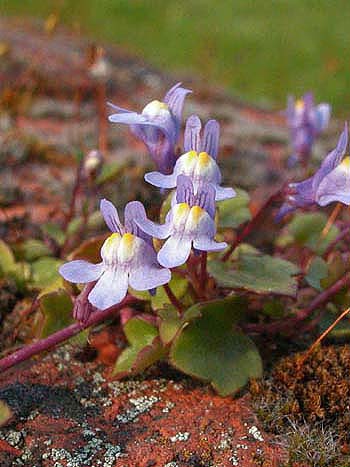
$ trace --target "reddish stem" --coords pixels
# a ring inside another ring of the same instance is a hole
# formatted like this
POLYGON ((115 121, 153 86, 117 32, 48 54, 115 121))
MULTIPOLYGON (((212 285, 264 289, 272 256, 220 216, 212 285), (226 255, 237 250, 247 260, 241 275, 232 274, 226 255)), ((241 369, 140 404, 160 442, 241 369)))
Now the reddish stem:
POLYGON ((268 324, 248 324, 243 328, 249 332, 273 334, 292 329, 312 315, 315 310, 321 306, 327 304, 333 296, 337 294, 343 287, 350 285, 350 273, 347 272, 344 276, 339 279, 330 287, 315 297, 315 299, 305 308, 298 311, 293 317, 268 324))
POLYGON ((206 291, 205 290, 206 282, 208 276, 207 273, 207 252, 205 251, 204 250, 201 254, 200 273, 200 287, 202 292, 206 291))
POLYGON ((350 226, 344 228, 339 234, 329 245, 322 256, 323 256, 324 259, 327 259, 328 256, 332 251, 337 244, 347 236, 350 232, 350 226))
POLYGON ((349 313, 350 309, 350 308, 347 308, 347 309, 343 311, 331 325, 323 332, 311 346, 303 357, 298 363, 298 368, 300 369, 301 367, 313 352, 315 349, 322 341, 343 318, 347 314, 349 313))
POLYGON ((78 166, 76 173, 75 182, 70 203, 69 211, 65 219, 64 226, 63 224, 63 229, 65 232, 70 222, 73 218, 75 214, 76 203, 80 188, 82 175, 81 176, 83 163, 81 160, 78 166))
POLYGON ((235 240, 229 249, 222 258, 224 262, 228 260, 233 252, 236 248, 256 227, 259 222, 263 219, 266 212, 270 207, 273 202, 279 199, 285 188, 285 183, 283 186, 273 193, 261 207, 241 232, 242 233, 238 234, 235 240))
POLYGON ((104 154, 107 150, 107 133, 108 125, 107 127, 108 121, 106 115, 106 85, 103 81, 103 83, 97 83, 97 102, 98 106, 99 126, 99 139, 98 137, 99 145, 99 150, 104 154))
POLYGON ((164 284, 163 287, 170 301, 175 308, 182 314, 183 310, 183 306, 174 294, 170 288, 169 284, 164 284))
POLYGON ((99 323, 103 321, 124 307, 137 301, 134 296, 127 296, 122 302, 107 309, 102 311, 97 311, 92 313, 86 323, 77 322, 45 338, 24 347, 0 360, 0 371, 2 372, 20 363, 41 352, 49 349, 81 332, 81 331, 99 323))

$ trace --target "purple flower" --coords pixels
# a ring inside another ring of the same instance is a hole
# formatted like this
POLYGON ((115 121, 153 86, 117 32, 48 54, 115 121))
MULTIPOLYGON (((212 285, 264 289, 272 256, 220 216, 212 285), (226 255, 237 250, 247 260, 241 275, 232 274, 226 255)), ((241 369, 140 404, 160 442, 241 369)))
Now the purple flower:
POLYGON ((145 106, 141 113, 131 111, 109 104, 109 105, 118 112, 109 116, 109 121, 113 123, 118 123, 130 125, 131 131, 144 142, 159 170, 163 173, 169 173, 173 169, 176 159, 175 148, 179 135, 181 124, 182 113, 184 102, 186 95, 193 91, 181 87, 181 83, 177 83, 166 94, 163 101, 154 100, 145 106))
POLYGON ((171 274, 169 269, 162 268, 158 263, 152 244, 152 239, 138 228, 137 219, 144 219, 146 215, 143 205, 139 201, 130 202, 126 205, 124 213, 125 227, 121 224, 117 211, 112 203, 104 199, 100 203, 101 211, 107 225, 113 233, 106 240, 101 249, 102 263, 92 264, 86 261, 80 260, 71 261, 61 266, 60 273, 66 280, 76 283, 86 283, 97 281, 88 296, 89 302, 98 309, 103 310, 122 301, 126 295, 129 285, 136 290, 151 290, 170 281, 171 274))
POLYGON ((323 206, 335 201, 341 202, 350 206, 350 156, 344 157, 347 148, 348 140, 348 128, 346 123, 344 129, 339 138, 336 148, 327 155, 317 172, 311 177, 301 182, 289 184, 287 190, 288 195, 286 201, 280 209, 277 215, 277 220, 281 219, 288 213, 300 207, 306 207, 317 203, 318 205, 323 206))
POLYGON ((204 251, 216 251, 223 250, 228 245, 224 242, 218 243, 214 240, 216 229, 214 220, 215 212, 215 191, 212 185, 206 184, 200 184, 196 195, 190 178, 179 174, 177 182, 176 203, 171 209, 167 215, 165 224, 159 225, 147 219, 137 222, 140 228, 148 234, 161 239, 167 239, 158 253, 157 258, 159 262, 162 266, 170 268, 182 265, 186 262, 190 254, 192 246, 195 250, 204 251))
POLYGON ((150 172, 145 175, 145 180, 155 186, 162 188, 176 188, 177 176, 182 175, 190 177, 196 193, 200 184, 204 183, 208 183, 212 184, 215 190, 215 197, 216 201, 227 199, 234 197, 236 193, 232 188, 225 188, 220 186, 222 177, 220 170, 216 162, 218 152, 219 136, 220 129, 217 120, 212 120, 208 121, 205 126, 202 137, 201 136, 201 121, 195 114, 187 119, 184 140, 184 149, 186 152, 177 160, 172 174, 166 175, 159 172, 150 172))
POLYGON ((315 139, 327 126, 329 121, 331 109, 330 104, 322 103, 315 106, 312 93, 306 93, 302 99, 296 100, 291 95, 288 99, 287 112, 286 112, 288 127, 289 125, 293 154, 288 162, 293 163, 299 160, 306 162, 310 156, 313 143, 315 139))

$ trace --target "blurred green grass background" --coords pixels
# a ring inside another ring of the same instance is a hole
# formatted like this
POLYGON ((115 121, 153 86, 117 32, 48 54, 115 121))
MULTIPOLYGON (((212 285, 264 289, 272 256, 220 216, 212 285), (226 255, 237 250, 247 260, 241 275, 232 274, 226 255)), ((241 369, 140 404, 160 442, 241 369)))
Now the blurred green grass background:
POLYGON ((331 103, 339 115, 345 113, 350 104, 349 67, 350 37, 349 32, 350 0, 233 0, 229 1, 191 0, 168 1, 162 0, 0 0, 0 14, 16 15, 45 16, 51 13, 58 13, 62 21, 69 25, 80 25, 82 32, 98 40, 107 40, 141 56, 161 69, 191 72, 208 81, 226 86, 233 94, 260 103, 270 103, 277 106, 284 106, 287 93, 298 95, 313 89, 317 98, 331 103))

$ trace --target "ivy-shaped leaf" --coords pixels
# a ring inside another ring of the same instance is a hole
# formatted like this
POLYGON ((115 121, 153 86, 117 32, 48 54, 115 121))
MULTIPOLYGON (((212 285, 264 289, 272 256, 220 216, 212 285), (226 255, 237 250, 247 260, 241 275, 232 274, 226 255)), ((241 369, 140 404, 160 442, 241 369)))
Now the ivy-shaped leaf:
POLYGON ((157 328, 148 322, 138 317, 129 319, 124 327, 124 332, 130 345, 123 351, 117 360, 114 369, 113 374, 119 378, 134 374, 140 373, 147 368, 164 357, 166 352, 160 340, 157 328))
POLYGON ((200 310, 200 317, 191 321, 188 325, 184 327, 175 339, 170 350, 170 361, 173 366, 185 373, 210 383, 220 395, 225 396, 234 393, 245 385, 250 378, 260 377, 262 373, 262 362, 258 351, 254 343, 234 326, 244 309, 239 299, 230 299, 198 304, 193 307, 200 310))
MULTIPOLYGON (((36 328, 36 334, 38 338, 44 338, 74 323, 74 320, 72 315, 73 309, 73 303, 71 298, 65 289, 59 289, 52 292, 40 296, 39 301, 39 307, 43 317, 43 319, 38 321, 36 328)), ((82 331, 71 339, 71 342, 81 345, 85 344, 87 337, 87 331, 82 331)))
POLYGON ((262 294, 267 294, 271 293, 279 295, 296 296, 298 282, 294 276, 299 272, 298 267, 289 261, 267 255, 248 254, 240 253, 236 261, 232 263, 218 260, 213 260, 208 263, 208 270, 217 282, 219 286, 235 289, 243 289, 262 294))
POLYGON ((28 239, 19 245, 16 250, 16 258, 27 261, 32 262, 44 256, 51 256, 51 251, 47 245, 43 241, 35 239, 28 239))
POLYGON ((158 311, 158 315, 160 319, 159 332, 160 338, 164 345, 168 345, 175 337, 181 328, 194 319, 200 316, 200 308, 193 306, 187 309, 181 317, 178 312, 175 308, 171 306, 167 306, 167 307, 158 311))
POLYGON ((35 261, 31 266, 32 271, 31 282, 32 287, 38 289, 42 289, 47 287, 58 280, 61 276, 59 274, 58 270, 63 261, 59 259, 51 257, 42 257, 35 261))
POLYGON ((312 287, 321 292, 323 289, 321 282, 323 279, 327 278, 328 274, 328 266, 326 262, 320 257, 315 257, 310 264, 308 270, 307 274, 305 277, 306 282, 312 287))
POLYGON ((237 195, 233 198, 218 202, 218 226, 221 228, 236 228, 243 224, 251 219, 251 213, 249 207, 250 198, 248 193, 241 189, 236 189, 237 195))
POLYGON ((40 310, 43 313, 44 319, 41 330, 41 337, 44 338, 73 323, 72 313, 73 309, 73 303, 70 296, 68 294, 63 288, 58 290, 41 296, 39 300, 40 310))

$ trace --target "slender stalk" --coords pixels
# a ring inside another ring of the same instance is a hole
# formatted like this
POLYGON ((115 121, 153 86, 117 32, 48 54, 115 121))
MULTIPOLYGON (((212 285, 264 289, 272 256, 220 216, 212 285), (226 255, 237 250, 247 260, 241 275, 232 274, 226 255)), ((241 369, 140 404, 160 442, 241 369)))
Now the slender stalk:
POLYGON ((65 341, 84 330, 103 321, 124 307, 138 301, 133 296, 127 296, 122 302, 107 309, 102 311, 97 311, 92 313, 86 323, 77 322, 45 338, 24 347, 0 360, 0 373, 22 362, 43 351, 45 351, 65 341))
POLYGON ((347 309, 343 311, 333 323, 326 329, 310 347, 306 353, 303 357, 298 363, 298 368, 300 369, 301 367, 313 352, 315 349, 322 341, 328 334, 341 320, 345 315, 349 313, 350 309, 350 308, 347 308, 347 309))
POLYGON ((207 271, 207 253, 208 252, 204 251, 201 253, 200 272, 200 287, 203 292, 205 291, 206 281, 208 276, 207 271))
POLYGON ((183 312, 183 306, 174 294, 170 288, 169 284, 164 284, 163 287, 169 299, 169 300, 172 304, 180 313, 181 315, 183 312))
POLYGON ((67 228, 70 222, 73 218, 75 214, 76 203, 81 183, 82 165, 82 161, 81 161, 78 166, 77 168, 74 186, 70 203, 69 210, 64 222, 63 228, 64 232, 67 228))
POLYGON ((104 154, 107 150, 107 123, 108 121, 106 115, 106 86, 105 82, 101 82, 97 84, 97 102, 99 121, 99 133, 98 142, 99 150, 104 154))
POLYGON ((322 240, 328 233, 338 216, 343 206, 343 204, 338 202, 330 215, 328 219, 326 224, 321 233, 320 240, 322 240))
POLYGON ((339 279, 331 286, 315 297, 315 298, 307 307, 296 312, 294 316, 275 322, 267 324, 247 324, 244 328, 247 332, 264 333, 272 335, 284 331, 290 330, 296 328, 299 324, 312 315, 315 310, 321 306, 327 304, 334 295, 335 295, 343 288, 350 285, 350 274, 348 271, 344 276, 339 279))
POLYGON ((285 188, 285 184, 277 190, 277 191, 270 196, 253 217, 246 225, 240 234, 238 234, 235 240, 232 244, 229 249, 222 258, 223 263, 228 260, 233 252, 240 243, 254 230, 261 220, 263 220, 267 210, 268 210, 273 202, 280 198, 285 188))

